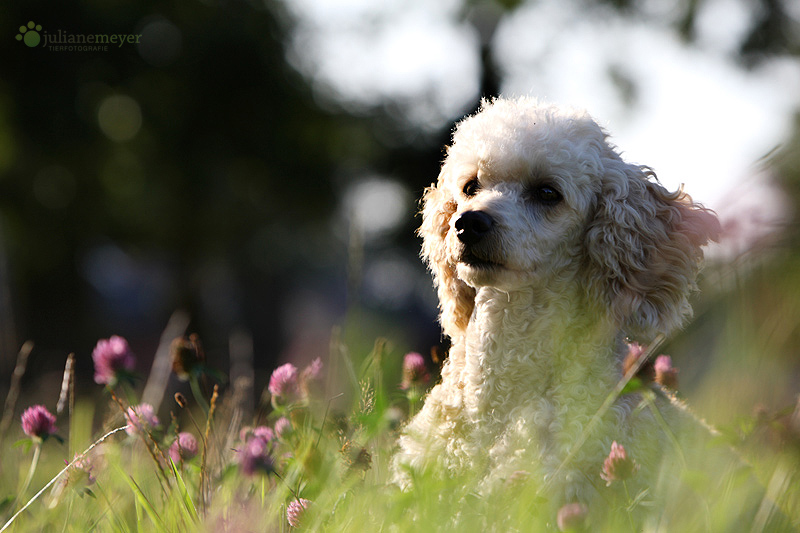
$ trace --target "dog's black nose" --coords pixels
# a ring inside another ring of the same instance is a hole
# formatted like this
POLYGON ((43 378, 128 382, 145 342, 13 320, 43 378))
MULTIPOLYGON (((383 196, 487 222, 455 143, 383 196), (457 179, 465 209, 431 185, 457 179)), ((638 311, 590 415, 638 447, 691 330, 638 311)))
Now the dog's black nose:
POLYGON ((458 239, 466 245, 473 245, 480 241, 491 229, 494 223, 492 217, 481 211, 468 211, 461 214, 455 222, 455 226, 458 239))

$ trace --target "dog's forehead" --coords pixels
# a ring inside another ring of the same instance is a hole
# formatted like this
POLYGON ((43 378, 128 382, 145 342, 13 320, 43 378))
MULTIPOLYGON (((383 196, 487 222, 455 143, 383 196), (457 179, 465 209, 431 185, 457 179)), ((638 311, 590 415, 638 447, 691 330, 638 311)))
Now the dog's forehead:
POLYGON ((459 124, 453 136, 453 144, 448 151, 448 161, 461 167, 456 172, 462 176, 478 173, 489 183, 504 181, 525 181, 549 178, 573 181, 578 185, 602 166, 601 156, 610 149, 607 144, 605 132, 586 113, 552 107, 542 107, 534 104, 522 105, 517 102, 499 101, 486 107, 479 113, 466 119, 459 124))

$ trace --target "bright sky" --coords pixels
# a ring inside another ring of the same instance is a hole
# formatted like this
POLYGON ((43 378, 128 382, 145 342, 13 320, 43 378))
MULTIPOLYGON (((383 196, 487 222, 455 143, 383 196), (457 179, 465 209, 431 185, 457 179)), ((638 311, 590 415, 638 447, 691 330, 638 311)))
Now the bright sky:
MULTIPOLYGON (((698 18, 698 47, 681 44, 670 27, 670 2, 642 2, 658 22, 631 22, 606 9, 587 12, 586 4, 575 0, 541 0, 526 4, 501 20, 493 41, 495 60, 503 74, 503 95, 532 95, 548 101, 585 108, 607 129, 627 160, 653 167, 664 185, 673 190, 682 184, 693 197, 719 212, 722 218, 740 217, 743 210, 761 211, 757 220, 776 216, 757 161, 786 140, 794 113, 800 106, 800 63, 788 60, 774 61, 749 72, 737 66, 731 58, 751 19, 747 0, 707 0, 698 18), (625 101, 609 73, 633 82, 633 99, 625 101)), ((478 55, 479 37, 471 26, 460 21, 461 0, 290 0, 286 5, 297 21, 289 60, 313 82, 318 99, 356 110, 390 101, 402 109, 404 119, 423 129, 449 127, 471 105, 477 92, 480 64, 478 55)))
POLYGON ((457 21, 457 12, 462 0, 290 0, 286 0, 286 6, 296 19, 297 23, 289 53, 289 61, 309 77, 320 99, 355 109, 379 105, 387 101, 398 103, 409 122, 425 129, 438 128, 460 116, 478 92, 480 65, 478 54, 478 39, 471 27, 457 21))

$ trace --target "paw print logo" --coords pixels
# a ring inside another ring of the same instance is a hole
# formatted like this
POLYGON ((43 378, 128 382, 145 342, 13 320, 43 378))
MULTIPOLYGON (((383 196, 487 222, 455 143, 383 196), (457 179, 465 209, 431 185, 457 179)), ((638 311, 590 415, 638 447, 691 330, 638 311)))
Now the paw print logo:
POLYGON ((35 47, 41 42, 41 37, 38 32, 42 31, 42 26, 31 21, 25 26, 21 26, 15 40, 22 41, 29 47, 35 47))

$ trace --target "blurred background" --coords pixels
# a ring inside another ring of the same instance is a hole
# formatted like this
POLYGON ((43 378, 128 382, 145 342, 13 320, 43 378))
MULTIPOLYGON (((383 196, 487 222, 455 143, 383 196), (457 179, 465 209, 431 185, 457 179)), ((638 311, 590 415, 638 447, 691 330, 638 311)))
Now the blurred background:
POLYGON ((63 0, 10 0, 0 8, 0 368, 0 393, 4 392, 22 341, 35 341, 26 387, 56 397, 66 354, 76 352, 79 375, 91 376, 91 351, 98 338, 124 335, 139 357, 138 371, 146 373, 166 324, 201 335, 211 366, 227 372, 232 345, 253 353, 260 387, 276 364, 291 361, 299 365, 327 354, 332 328, 339 326, 354 351, 386 336, 397 351, 427 351, 441 342, 431 281, 418 258, 417 203, 423 188, 435 180, 454 121, 476 109, 482 95, 533 95, 552 102, 587 108, 610 132, 627 160, 652 166, 669 189, 684 185, 696 200, 718 211, 725 229, 724 241, 709 251, 709 265, 692 326, 667 346, 681 372, 685 390, 712 413, 716 406, 748 411, 761 401, 773 407, 792 402, 800 387, 800 258, 795 214, 800 196, 800 5, 794 0, 237 0, 63 0), (55 49, 20 38, 31 30, 51 38, 61 34, 137 34, 140 41, 97 51, 55 49))

